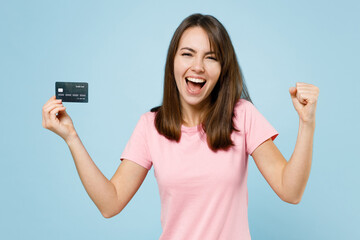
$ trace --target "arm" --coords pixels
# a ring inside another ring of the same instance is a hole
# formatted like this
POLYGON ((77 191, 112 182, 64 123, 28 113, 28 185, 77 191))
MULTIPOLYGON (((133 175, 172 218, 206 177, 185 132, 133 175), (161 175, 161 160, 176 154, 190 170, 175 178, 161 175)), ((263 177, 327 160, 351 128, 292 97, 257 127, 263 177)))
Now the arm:
POLYGON ((268 140, 255 149, 252 155, 257 166, 264 177, 272 188, 280 198, 284 201, 295 204, 299 203, 305 190, 310 173, 312 159, 313 143, 313 139, 315 128, 315 112, 319 89, 313 85, 307 84, 297 83, 297 88, 291 88, 290 91, 294 106, 298 113, 300 118, 298 135, 294 151, 288 163, 281 153, 272 141, 271 139, 268 140))
POLYGON ((105 218, 111 217, 119 213, 131 199, 141 185, 147 174, 147 169, 133 162, 125 160, 121 163, 118 169, 110 181, 105 177, 97 167, 86 150, 76 132, 70 117, 66 112, 60 100, 56 100, 54 95, 44 106, 42 113, 43 121, 42 123, 43 127, 52 131, 62 137, 68 145, 75 163, 80 178, 88 194, 105 218))
POLYGON ((128 160, 123 160, 116 172, 110 181, 105 177, 92 160, 82 143, 79 137, 76 134, 71 138, 67 142, 75 163, 79 176, 86 191, 101 213, 106 219, 114 216, 121 212, 122 210, 133 197, 143 182, 148 172, 147 169, 135 163, 128 160))
POLYGON ((270 138, 253 151, 252 156, 258 168, 266 180, 275 192, 283 201, 294 204, 298 204, 300 201, 304 192, 310 173, 312 157, 312 150, 314 129, 303 126, 300 124, 298 136, 294 151, 288 163, 279 150, 270 138))

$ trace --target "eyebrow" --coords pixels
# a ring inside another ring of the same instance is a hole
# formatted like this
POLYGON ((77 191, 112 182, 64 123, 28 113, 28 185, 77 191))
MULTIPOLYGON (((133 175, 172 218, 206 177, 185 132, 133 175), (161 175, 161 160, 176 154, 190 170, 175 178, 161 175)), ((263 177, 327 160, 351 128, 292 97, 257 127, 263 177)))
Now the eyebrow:
MULTIPOLYGON (((195 53, 197 52, 193 49, 188 47, 184 47, 179 50, 186 50, 190 51, 194 53, 195 53)), ((206 52, 205 55, 210 54, 215 54, 215 52, 213 51, 208 51, 210 52, 206 52)))

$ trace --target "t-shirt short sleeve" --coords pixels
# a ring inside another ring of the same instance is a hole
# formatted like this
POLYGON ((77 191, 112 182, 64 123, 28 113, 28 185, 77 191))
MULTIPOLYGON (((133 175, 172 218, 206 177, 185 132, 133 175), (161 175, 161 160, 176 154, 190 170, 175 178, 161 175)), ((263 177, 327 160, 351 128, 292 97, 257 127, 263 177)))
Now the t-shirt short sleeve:
POLYGON ((278 132, 275 129, 265 118, 255 107, 252 103, 248 101, 244 101, 246 105, 245 108, 246 108, 245 115, 246 113, 245 120, 245 126, 246 148, 247 152, 250 156, 256 148, 268 139, 270 138, 273 140, 278 136, 278 132))
POLYGON ((146 113, 140 117, 140 118, 122 154, 120 159, 122 160, 126 159, 134 162, 140 165, 149 170, 151 169, 152 163, 151 158, 149 152, 147 141, 147 132, 148 127, 147 125, 149 124, 146 117, 146 113))

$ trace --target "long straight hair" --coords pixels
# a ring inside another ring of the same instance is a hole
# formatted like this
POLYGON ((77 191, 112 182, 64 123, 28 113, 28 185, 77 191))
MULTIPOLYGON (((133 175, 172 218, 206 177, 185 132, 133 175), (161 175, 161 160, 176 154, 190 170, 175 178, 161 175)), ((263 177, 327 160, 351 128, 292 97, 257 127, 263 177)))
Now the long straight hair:
POLYGON ((221 72, 217 83, 208 98, 209 103, 206 108, 202 122, 202 127, 207 137, 208 146, 214 151, 221 150, 226 150, 234 144, 231 138, 232 131, 238 131, 235 127, 233 122, 234 112, 234 106, 241 97, 252 102, 248 93, 234 49, 229 36, 223 25, 214 17, 209 15, 193 14, 183 20, 176 30, 169 45, 165 67, 163 101, 161 106, 151 109, 152 112, 156 112, 155 122, 155 126, 158 132, 170 140, 179 142, 181 137, 181 126, 183 121, 182 116, 179 92, 176 85, 174 73, 174 60, 182 34, 188 29, 192 27, 200 27, 206 31, 210 42, 210 46, 214 52, 221 65, 221 72))

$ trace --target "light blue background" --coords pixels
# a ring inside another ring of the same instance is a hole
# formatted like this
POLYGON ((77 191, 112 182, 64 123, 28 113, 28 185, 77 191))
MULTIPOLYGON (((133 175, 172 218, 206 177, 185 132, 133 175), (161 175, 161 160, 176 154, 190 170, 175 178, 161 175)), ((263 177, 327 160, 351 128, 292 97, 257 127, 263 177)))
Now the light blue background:
POLYGON ((0 1, 0 125, 1 129, 0 156, 1 197, 0 202, 0 239, 158 239, 161 233, 160 216, 160 203, 156 181, 152 169, 134 198, 120 214, 110 219, 103 218, 85 191, 80 181, 68 147, 60 137, 41 127, 41 112, 43 104, 54 94, 55 81, 85 81, 89 83, 89 104, 64 103, 85 146, 94 161, 107 178, 111 178, 120 163, 119 159, 140 115, 161 102, 164 65, 168 46, 173 33, 182 20, 190 14, 198 12, 214 15, 225 25, 231 37, 252 98, 256 107, 280 133, 275 142, 287 160, 293 152, 298 130, 298 118, 287 90, 297 82, 312 83, 320 88, 311 175, 300 205, 291 205, 281 201, 267 183, 250 157, 248 184, 249 192, 249 220, 251 235, 254 240, 269 239, 360 239, 359 176, 359 121, 360 5, 358 1, 214 1, 128 1, 9 1, 0 1))

